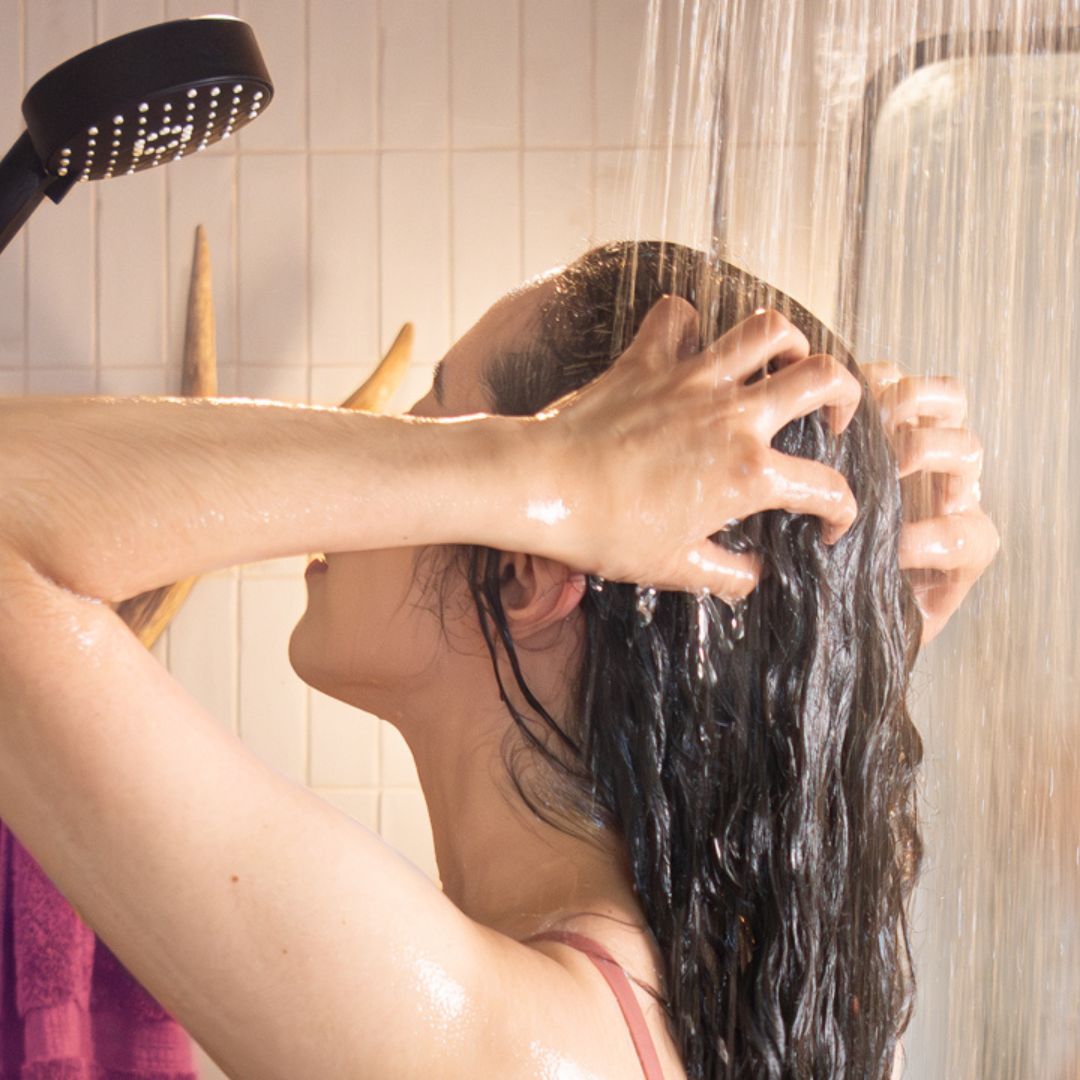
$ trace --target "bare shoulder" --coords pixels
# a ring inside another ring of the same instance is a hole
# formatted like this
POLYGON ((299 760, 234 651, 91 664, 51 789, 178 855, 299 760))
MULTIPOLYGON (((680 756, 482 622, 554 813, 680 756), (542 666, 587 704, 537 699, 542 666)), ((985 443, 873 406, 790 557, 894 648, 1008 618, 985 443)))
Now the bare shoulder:
MULTIPOLYGON (((505 1004, 505 1014, 499 1018, 497 1044, 488 1047, 494 1075, 524 1080, 569 1075, 579 1076, 584 1080, 622 1080, 645 1077, 618 1000, 590 957, 565 944, 550 940, 522 943, 493 931, 484 931, 492 936, 487 946, 489 955, 498 957, 500 998, 505 1004)), ((626 935, 597 932, 591 925, 585 933, 605 946, 630 976, 633 993, 644 1015, 663 1070, 664 1080, 686 1080, 678 1047, 670 1034, 662 1008, 633 978, 653 985, 648 947, 626 935)))

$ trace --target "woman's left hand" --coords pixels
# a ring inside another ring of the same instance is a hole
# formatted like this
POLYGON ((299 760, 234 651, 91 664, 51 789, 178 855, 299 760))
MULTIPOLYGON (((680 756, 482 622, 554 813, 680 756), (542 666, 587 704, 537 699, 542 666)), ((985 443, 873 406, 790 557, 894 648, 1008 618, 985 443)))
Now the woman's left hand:
POLYGON ((953 377, 906 377, 894 363, 877 362, 860 365, 879 407, 897 457, 905 510, 900 541, 900 567, 907 572, 923 617, 923 645, 937 635, 999 550, 1001 540, 995 527, 980 505, 980 483, 983 453, 979 439, 963 425, 967 410, 966 394, 953 377))

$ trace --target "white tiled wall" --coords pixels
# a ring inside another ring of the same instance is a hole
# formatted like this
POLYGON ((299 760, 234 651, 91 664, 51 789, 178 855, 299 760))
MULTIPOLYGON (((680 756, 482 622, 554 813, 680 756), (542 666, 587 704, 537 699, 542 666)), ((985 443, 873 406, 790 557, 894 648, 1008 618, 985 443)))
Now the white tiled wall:
MULTIPOLYGON (((0 0, 0 137, 17 138, 21 93, 48 68, 101 39, 155 21, 216 12, 238 14, 253 24, 277 90, 266 115, 235 138, 160 171, 77 187, 59 207, 46 201, 0 259, 0 393, 128 394, 177 393, 195 224, 205 225, 211 245, 218 340, 219 393, 336 405, 364 379, 407 319, 417 325, 413 365, 393 407, 403 411, 428 389, 431 366, 498 296, 523 278, 573 257, 600 240, 683 229, 688 215, 679 200, 680 176, 694 161, 689 146, 674 155, 672 193, 666 204, 655 181, 636 207, 630 197, 637 86, 646 0, 125 0, 0 0)), ((374 829, 435 878, 430 831, 411 756, 395 729, 303 686, 288 665, 286 642, 304 606, 303 559, 287 559, 209 576, 200 581, 155 652, 200 701, 267 761, 374 829)), ((781 142, 785 165, 796 169, 763 194, 777 147, 746 148, 747 185, 736 172, 729 196, 734 238, 752 256, 755 232, 785 214, 788 240, 763 248, 771 261, 757 268, 798 295, 832 300, 826 259, 811 273, 810 146, 794 137, 781 142)), ((653 153, 650 178, 662 177, 664 160, 653 153)), ((673 69, 670 54, 661 63, 660 85, 673 69)), ((204 1077, 222 1075, 204 1058, 204 1077)))

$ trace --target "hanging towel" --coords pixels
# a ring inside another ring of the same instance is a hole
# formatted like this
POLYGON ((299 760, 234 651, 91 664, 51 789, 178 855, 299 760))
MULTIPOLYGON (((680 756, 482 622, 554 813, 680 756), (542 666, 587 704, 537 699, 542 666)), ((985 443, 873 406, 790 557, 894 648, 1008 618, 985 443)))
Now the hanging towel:
POLYGON ((4 823, 0 824, 0 1080, 197 1080, 190 1036, 122 965, 98 936, 86 925, 4 823))

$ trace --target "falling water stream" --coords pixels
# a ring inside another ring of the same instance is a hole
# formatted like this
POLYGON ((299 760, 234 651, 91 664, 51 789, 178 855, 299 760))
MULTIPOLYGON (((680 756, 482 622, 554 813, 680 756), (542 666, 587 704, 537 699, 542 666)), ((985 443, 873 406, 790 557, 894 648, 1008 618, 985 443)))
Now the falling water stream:
MULTIPOLYGON (((1080 425, 1072 425, 1072 397, 1080 401, 1080 4, 1073 0, 935 0, 650 0, 636 107, 640 148, 633 156, 628 221, 653 220, 659 202, 665 238, 720 252, 796 296, 852 343, 857 359, 891 359, 909 374, 949 374, 960 380, 969 394, 969 424, 984 444, 983 503, 1003 537, 1001 553, 943 633, 923 652, 912 683, 912 710, 925 742, 921 807, 927 854, 912 919, 919 1006, 904 1040, 906 1076, 926 1080, 1074 1080, 1080 1076, 1080 676, 1080 425)), ((641 590, 642 619, 652 611, 649 593, 641 590)))

